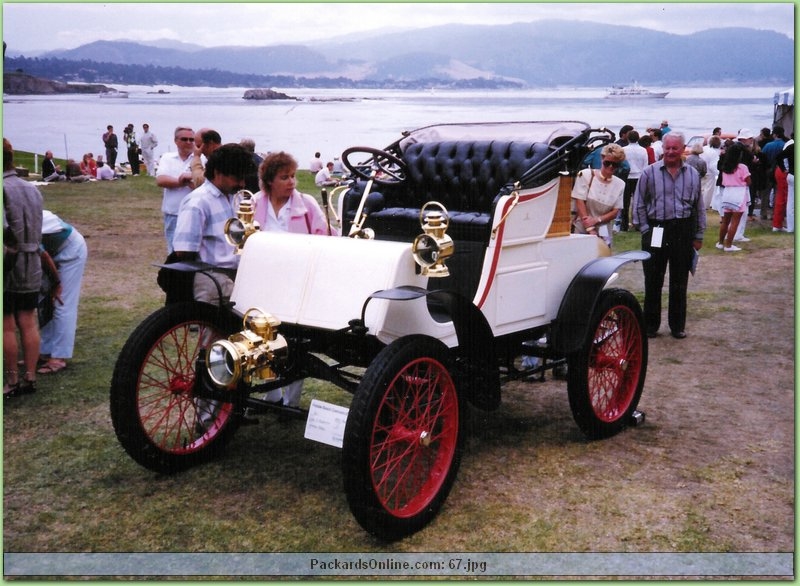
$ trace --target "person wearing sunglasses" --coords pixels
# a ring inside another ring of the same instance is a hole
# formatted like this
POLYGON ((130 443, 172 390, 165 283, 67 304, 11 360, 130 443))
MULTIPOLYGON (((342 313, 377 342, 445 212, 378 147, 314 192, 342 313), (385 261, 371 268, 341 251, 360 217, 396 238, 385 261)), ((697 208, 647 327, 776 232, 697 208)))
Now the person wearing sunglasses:
POLYGON ((162 155, 159 161, 156 182, 159 187, 163 188, 162 213, 168 254, 174 251, 172 243, 179 207, 182 200, 193 189, 192 182, 191 164, 194 157, 195 141, 195 133, 191 128, 180 126, 175 129, 174 140, 178 152, 167 152, 162 155))
POLYGON ((581 170, 578 174, 571 194, 576 214, 573 224, 576 233, 594 235, 603 239, 608 246, 612 245, 612 231, 611 226, 623 204, 625 181, 615 176, 615 172, 622 164, 625 159, 625 153, 622 147, 616 144, 606 144, 601 151, 601 164, 599 169, 588 168, 581 170))

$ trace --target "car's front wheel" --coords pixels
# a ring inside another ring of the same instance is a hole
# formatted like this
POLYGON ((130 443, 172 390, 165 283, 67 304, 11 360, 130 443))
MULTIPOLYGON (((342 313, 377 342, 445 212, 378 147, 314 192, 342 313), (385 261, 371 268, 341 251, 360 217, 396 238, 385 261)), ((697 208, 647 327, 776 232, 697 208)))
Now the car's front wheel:
POLYGON ((437 340, 423 336, 410 336, 397 340, 382 350, 368 368, 354 396, 345 430, 343 448, 343 472, 346 496, 351 510, 358 521, 367 531, 385 540, 398 539, 420 530, 435 517, 445 501, 457 474, 463 447, 464 436, 460 421, 463 405, 447 367, 450 357, 448 348, 437 340))
POLYGON ((594 439, 608 437, 617 433, 628 423, 639 402, 644 385, 648 353, 647 339, 644 335, 644 324, 640 304, 630 292, 619 289, 610 289, 602 292, 591 318, 586 338, 580 350, 568 356, 568 388, 569 402, 575 421, 587 437, 594 439))
POLYGON ((140 464, 151 470, 163 473, 175 472, 206 460, 216 454, 232 436, 239 424, 235 398, 231 396, 230 401, 209 400, 197 396, 195 366, 199 351, 233 331, 233 322, 221 316, 217 308, 203 303, 191 302, 168 305, 157 311, 142 322, 131 335, 121 351, 113 373, 110 391, 110 407, 112 422, 118 439, 128 454, 140 464))

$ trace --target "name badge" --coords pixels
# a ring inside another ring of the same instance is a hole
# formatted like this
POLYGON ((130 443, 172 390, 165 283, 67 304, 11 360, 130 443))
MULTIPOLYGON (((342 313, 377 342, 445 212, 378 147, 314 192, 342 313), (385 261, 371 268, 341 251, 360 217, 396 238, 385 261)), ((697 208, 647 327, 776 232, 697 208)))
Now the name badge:
POLYGON ((652 228, 651 243, 651 247, 658 248, 662 247, 663 233, 663 227, 659 227, 652 228))

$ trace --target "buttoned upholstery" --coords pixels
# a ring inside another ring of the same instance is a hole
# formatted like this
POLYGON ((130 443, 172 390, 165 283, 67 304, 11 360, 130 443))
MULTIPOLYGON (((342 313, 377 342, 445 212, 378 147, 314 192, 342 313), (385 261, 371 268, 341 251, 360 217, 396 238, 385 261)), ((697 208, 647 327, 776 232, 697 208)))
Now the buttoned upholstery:
MULTIPOLYGON (((491 220, 495 202, 503 187, 519 178, 523 173, 547 156, 552 151, 548 144, 498 141, 419 142, 408 146, 403 155, 407 168, 406 180, 399 185, 374 187, 384 195, 385 207, 371 214, 365 226, 374 229, 379 239, 410 240, 420 232, 419 213, 422 206, 429 201, 436 201, 445 206, 451 218, 448 233, 453 239, 488 243, 491 227, 491 220)), ((363 188, 363 184, 354 187, 345 199, 344 219, 347 225, 353 220, 363 188)))

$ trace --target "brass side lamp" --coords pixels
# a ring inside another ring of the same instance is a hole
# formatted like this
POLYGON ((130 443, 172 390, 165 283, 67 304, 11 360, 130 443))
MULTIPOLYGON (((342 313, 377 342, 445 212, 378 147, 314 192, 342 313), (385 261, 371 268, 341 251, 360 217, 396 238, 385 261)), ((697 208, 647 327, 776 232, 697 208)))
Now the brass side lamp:
POLYGON ((250 308, 243 317, 243 331, 232 335, 228 339, 215 342, 209 348, 207 358, 207 371, 214 384, 227 389, 233 389, 241 379, 248 384, 254 379, 269 381, 279 377, 275 368, 285 363, 288 357, 288 346, 284 337, 278 333, 277 329, 280 324, 278 319, 258 308, 250 308))
POLYGON ((238 192, 234 196, 234 200, 238 199, 236 217, 228 219, 224 228, 225 239, 228 243, 236 247, 236 254, 240 254, 248 237, 260 229, 259 223, 254 220, 255 204, 255 196, 249 191, 243 190, 238 192))
POLYGON ((416 237, 412 245, 412 253, 415 261, 421 268, 421 275, 438 278, 449 276, 449 270, 444 261, 454 253, 454 242, 446 233, 449 226, 449 216, 446 209, 441 203, 433 201, 423 205, 420 211, 420 222, 423 233, 416 237), (434 210, 426 213, 428 206, 438 206, 442 211, 434 210))

